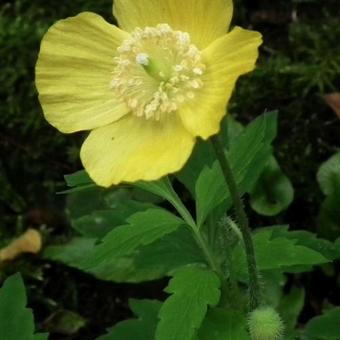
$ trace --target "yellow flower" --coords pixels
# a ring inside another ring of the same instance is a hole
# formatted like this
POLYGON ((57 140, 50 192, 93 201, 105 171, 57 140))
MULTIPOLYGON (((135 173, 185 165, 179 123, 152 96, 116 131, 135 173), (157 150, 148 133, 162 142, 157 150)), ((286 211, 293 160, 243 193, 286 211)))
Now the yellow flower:
POLYGON ((110 24, 96 14, 85 12, 74 17, 59 21, 50 28, 43 39, 36 69, 36 82, 45 116, 50 123, 65 134, 83 130, 92 130, 81 148, 81 160, 88 173, 97 184, 107 187, 124 181, 155 180, 169 173, 175 172, 182 168, 191 153, 197 137, 205 139, 218 132, 221 120, 226 112, 226 106, 239 76, 253 69, 258 55, 258 47, 261 43, 261 34, 237 27, 227 34, 233 11, 231 0, 115 0, 113 11, 120 28, 110 24))

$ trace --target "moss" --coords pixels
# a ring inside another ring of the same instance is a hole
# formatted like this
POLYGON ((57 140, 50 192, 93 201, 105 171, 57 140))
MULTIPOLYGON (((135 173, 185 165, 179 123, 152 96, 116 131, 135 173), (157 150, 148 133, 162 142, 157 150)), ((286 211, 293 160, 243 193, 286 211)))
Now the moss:
POLYGON ((111 2, 106 0, 96 1, 82 1, 78 0, 68 1, 49 1, 37 0, 33 2, 27 0, 5 1, 0 11, 0 84, 0 127, 2 132, 0 138, 0 182, 4 184, 5 188, 0 195, 0 212, 4 213, 8 223, 12 225, 17 213, 23 214, 27 213, 27 209, 43 205, 55 204, 54 193, 58 184, 62 182, 64 173, 69 173, 80 167, 78 159, 78 151, 80 143, 80 136, 64 136, 48 125, 45 121, 37 98, 37 94, 34 83, 34 70, 41 38, 52 23, 61 18, 74 15, 83 10, 94 10, 107 17, 111 16, 110 10, 111 2))
POLYGON ((284 5, 280 2, 274 4, 264 0, 253 2, 253 12, 245 11, 249 15, 239 17, 236 23, 244 24, 244 20, 250 20, 257 11, 264 11, 263 20, 253 22, 252 28, 260 30, 264 36, 264 42, 258 67, 252 74, 241 78, 229 110, 241 120, 248 121, 266 110, 278 109, 280 126, 279 134, 276 144, 276 152, 283 169, 292 180, 296 191, 296 198, 288 213, 292 225, 300 228, 308 225, 311 230, 315 229, 317 211, 322 199, 315 177, 318 165, 336 151, 340 141, 338 130, 339 123, 335 115, 324 102, 323 95, 340 88, 340 45, 336 42, 340 41, 340 28, 338 22, 339 9, 334 1, 286 1, 284 5), (275 13, 286 13, 284 22, 275 22, 275 13))

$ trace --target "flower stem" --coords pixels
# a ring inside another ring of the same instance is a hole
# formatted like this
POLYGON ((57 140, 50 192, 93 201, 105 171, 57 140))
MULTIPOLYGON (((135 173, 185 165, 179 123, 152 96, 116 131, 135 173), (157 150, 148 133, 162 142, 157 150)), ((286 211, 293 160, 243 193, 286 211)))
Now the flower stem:
POLYGON ((258 277, 254 247, 249 227, 249 223, 237 185, 230 163, 218 136, 213 136, 211 139, 213 147, 222 170, 224 177, 232 198, 237 220, 243 238, 247 261, 249 280, 250 310, 256 309, 260 303, 260 289, 258 277))
POLYGON ((216 272, 217 274, 221 276, 221 272, 219 266, 216 264, 214 256, 211 251, 206 241, 198 228, 197 227, 193 229, 194 236, 196 240, 197 243, 202 250, 204 255, 212 270, 216 272))
POLYGON ((205 238, 202 234, 200 230, 192 216, 183 203, 177 194, 172 185, 169 179, 169 183, 172 193, 172 197, 169 197, 169 201, 175 208, 179 214, 192 230, 193 236, 198 245, 201 249, 203 253, 205 258, 212 270, 221 276, 221 271, 218 264, 217 264, 213 253, 210 248, 208 243, 205 238))

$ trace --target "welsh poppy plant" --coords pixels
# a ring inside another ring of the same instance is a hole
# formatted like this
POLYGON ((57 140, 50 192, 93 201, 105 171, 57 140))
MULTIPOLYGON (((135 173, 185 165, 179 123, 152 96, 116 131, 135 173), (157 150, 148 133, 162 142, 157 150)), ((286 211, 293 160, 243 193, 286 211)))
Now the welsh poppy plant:
POLYGON ((218 132, 221 120, 226 113, 226 106, 239 76, 253 70, 258 54, 258 47, 261 43, 261 35, 257 32, 236 27, 228 33, 233 10, 231 0, 115 0, 113 10, 120 28, 108 23, 101 17, 93 13, 85 12, 74 17, 59 21, 51 27, 43 38, 36 68, 36 82, 40 100, 46 119, 55 127, 65 133, 87 130, 91 130, 81 149, 81 160, 90 177, 99 185, 106 187, 115 184, 140 180, 155 180, 169 173, 175 172, 182 168, 191 153, 197 138, 207 139, 218 132))

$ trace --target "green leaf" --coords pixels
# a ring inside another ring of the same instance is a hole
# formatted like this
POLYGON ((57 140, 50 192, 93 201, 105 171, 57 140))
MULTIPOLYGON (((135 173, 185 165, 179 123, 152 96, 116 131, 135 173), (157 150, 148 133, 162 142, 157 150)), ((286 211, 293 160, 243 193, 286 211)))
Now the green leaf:
POLYGON ((137 212, 141 212, 146 210, 152 207, 152 205, 131 200, 128 199, 117 203, 114 208, 110 209, 102 210, 98 210, 94 211, 90 214, 71 220, 72 227, 82 235, 86 237, 102 238, 110 231, 115 227, 125 224, 128 218, 137 212))
POLYGON ((305 290, 302 288, 293 287, 291 291, 287 294, 283 296, 278 307, 278 311, 283 320, 285 327, 285 335, 289 334, 293 332, 296 326, 298 318, 303 308, 305 299, 305 290))
POLYGON ((107 335, 100 336, 97 340, 127 340, 131 339, 140 340, 149 340, 154 339, 155 333, 156 328, 158 320, 158 313, 161 306, 161 302, 154 300, 130 300, 129 303, 130 307, 136 316, 138 316, 138 319, 127 320, 120 322, 111 329, 109 330, 107 335))
POLYGON ((45 333, 37 333, 39 334, 35 334, 33 337, 33 340, 48 340, 49 336, 49 334, 45 333))
POLYGON ((126 223, 127 218, 137 212, 144 211, 149 208, 154 207, 154 205, 136 200, 134 196, 135 191, 130 188, 113 188, 107 189, 96 187, 85 189, 81 192, 74 193, 67 195, 67 213, 71 221, 71 226, 82 235, 88 237, 96 237, 100 238, 115 227, 126 223))
MULTIPOLYGON (((297 244, 297 240, 287 238, 281 236, 273 237, 276 228, 264 228, 253 234, 253 239, 258 267, 259 270, 268 270, 279 269, 286 272, 290 272, 291 267, 308 265, 309 266, 317 265, 329 262, 323 255, 316 251, 307 247, 297 244)), ((245 278, 247 277, 247 270, 245 254, 243 247, 239 244, 233 251, 233 268, 236 268, 240 277, 245 278)))
POLYGON ((81 269, 81 264, 85 257, 87 257, 92 252, 97 241, 95 238, 91 238, 75 237, 68 243, 64 245, 55 245, 49 246, 45 249, 43 254, 43 258, 55 261, 61 262, 68 265, 76 268, 81 269))
POLYGON ((223 202, 228 199, 229 200, 226 205, 231 205, 231 200, 229 196, 229 192, 224 180, 223 174, 220 167, 219 163, 215 162, 210 169, 208 166, 203 169, 196 183, 196 201, 197 223, 200 226, 202 226, 206 220, 209 214, 218 206, 223 202))
POLYGON ((92 180, 86 172, 85 170, 81 170, 72 174, 66 175, 64 176, 67 186, 72 187, 78 187, 91 184, 94 184, 92 180))
POLYGON ((340 184, 338 188, 334 188, 334 192, 327 196, 321 206, 317 220, 318 222, 317 228, 318 234, 324 237, 332 240, 338 237, 340 233, 340 203, 339 205, 340 197, 340 184))
POLYGON ((158 274, 157 278, 173 274, 176 269, 190 264, 191 265, 195 264, 206 265, 206 263, 201 250, 197 245, 193 238, 192 234, 188 229, 180 228, 178 230, 168 235, 145 247, 140 248, 136 255, 134 263, 136 268, 139 270, 148 270, 158 274))
POLYGON ((340 257, 340 237, 339 237, 335 240, 334 244, 335 252, 336 256, 336 259, 339 259, 340 257))
POLYGON ((250 337, 246 329, 246 319, 244 315, 237 311, 230 310, 218 308, 214 308, 208 312, 207 316, 203 322, 202 326, 199 331, 197 339, 202 340, 250 340, 250 337))
POLYGON ((318 217, 318 234, 329 239, 334 239, 339 236, 340 226, 340 207, 339 203, 340 197, 340 152, 338 152, 325 162, 321 166, 317 174, 317 178, 320 186, 324 194, 327 196, 321 206, 318 217))
POLYGON ((73 229, 77 231, 82 235, 89 238, 94 237, 102 238, 103 237, 116 226, 124 224, 124 219, 121 219, 119 215, 117 216, 116 211, 110 210, 101 210, 92 212, 92 214, 86 215, 72 221, 71 221, 73 229))
POLYGON ((199 264, 204 265, 205 263, 202 253, 193 239, 190 231, 180 227, 178 230, 144 247, 139 248, 136 252, 128 257, 124 257, 117 259, 113 258, 98 266, 91 268, 91 273, 97 277, 103 279, 118 282, 139 282, 153 280, 168 276, 175 272, 179 268, 191 264, 199 264))
POLYGON ((192 236, 189 230, 180 227, 178 230, 144 247, 139 248, 135 253, 127 257, 115 258, 111 258, 95 267, 90 268, 90 272, 97 277, 103 279, 118 282, 140 282, 158 279, 173 274, 177 269, 187 265, 198 264, 205 265, 205 261, 202 257, 201 251, 193 240, 192 236))
POLYGON ((139 212, 133 215, 127 220, 128 224, 117 227, 110 232, 103 238, 102 242, 95 247, 90 257, 84 259, 84 268, 92 268, 116 258, 120 258, 132 254, 138 247, 147 245, 152 243, 156 240, 174 231, 180 226, 186 224, 183 220, 163 209, 155 208, 153 209, 149 209, 143 212, 139 212))
POLYGON ((75 187, 70 189, 59 191, 55 194, 62 195, 77 193, 82 192, 85 190, 93 188, 97 188, 98 187, 94 184, 87 184, 89 185, 78 186, 80 187, 75 187))
POLYGON ((182 220, 163 209, 155 208, 135 214, 128 219, 128 224, 117 227, 107 234, 97 246, 95 238, 77 238, 67 245, 51 246, 45 250, 44 257, 55 261, 59 261, 71 266, 90 273, 100 279, 118 282, 137 282, 155 279, 162 277, 178 267, 190 263, 202 262, 199 251, 193 241, 189 231, 184 228, 186 237, 182 240, 182 232, 177 238, 171 235, 180 226, 186 223, 182 220), (164 257, 156 257, 154 254, 164 257))
POLYGON ((0 340, 16 340, 20 339, 31 340, 42 340, 48 338, 48 334, 34 334, 34 323, 32 311, 26 307, 27 302, 25 288, 23 281, 19 273, 7 278, 0 291, 0 340))
POLYGON ((89 273, 102 280, 107 280, 117 282, 129 282, 133 283, 158 279, 172 274, 176 269, 189 264, 205 264, 201 251, 193 240, 191 232, 185 228, 179 228, 174 232, 165 236, 146 246, 141 247, 132 254, 128 256, 117 258, 108 258, 105 263, 101 263, 90 269, 86 267, 84 257, 90 258, 96 242, 96 239, 77 238, 72 240, 69 244, 47 247, 44 253, 44 258, 62 263, 89 273))
POLYGON ((86 172, 85 170, 81 170, 71 174, 63 176, 67 185, 71 189, 68 189, 58 192, 58 194, 69 194, 73 193, 82 192, 85 190, 92 188, 97 188, 96 184, 95 184, 86 172))
POLYGON ((288 231, 288 226, 283 226, 281 227, 275 227, 275 231, 273 231, 273 236, 281 236, 286 237, 293 240, 296 240, 296 245, 301 245, 314 250, 322 254, 326 258, 331 261, 332 261, 340 257, 338 253, 336 245, 329 241, 319 238, 313 233, 304 230, 288 231))
MULTIPOLYGON (((255 183, 266 164, 272 152, 271 144, 276 135, 277 123, 277 113, 273 112, 262 115, 249 125, 231 144, 228 156, 240 191, 243 194, 251 191, 255 183)), ((227 210, 231 205, 231 198, 219 164, 216 160, 211 167, 205 167, 200 174, 195 186, 197 218, 198 223, 201 227, 209 214, 219 205, 223 202, 227 210)))
POLYGON ((230 160, 237 179, 243 192, 250 192, 263 169, 267 163, 268 158, 271 154, 272 149, 271 145, 277 134, 277 123, 278 111, 272 111, 260 116, 248 125, 245 129, 231 145, 230 148, 230 160))
POLYGON ((99 210, 108 209, 104 199, 105 195, 105 189, 97 187, 90 187, 92 188, 87 188, 80 192, 74 192, 67 195, 67 204, 66 211, 70 219, 73 220, 89 214, 94 211, 99 210))
POLYGON ((47 247, 43 255, 44 258, 50 260, 60 262, 93 275, 99 279, 117 282, 139 282, 149 280, 156 278, 153 272, 145 271, 139 268, 134 265, 134 254, 128 257, 114 258, 109 258, 103 263, 99 263, 96 267, 88 268, 86 264, 87 259, 91 260, 91 255, 94 249, 97 239, 76 238, 64 245, 56 245, 47 247))
POLYGON ((195 266, 190 266, 177 271, 174 275, 165 291, 172 294, 164 303, 160 310, 159 315, 160 321, 157 327, 156 336, 156 340, 189 340, 193 339, 207 312, 208 306, 214 306, 218 303, 220 296, 220 282, 218 277, 214 272, 195 266))
POLYGON ((312 338, 329 340, 334 339, 338 340, 340 333, 340 306, 330 310, 324 313, 323 315, 315 317, 308 322, 306 326, 305 331, 308 336, 312 338))
POLYGON ((268 271, 261 271, 261 283, 263 300, 263 304, 273 307, 275 309, 277 309, 283 294, 283 289, 286 283, 286 276, 279 270, 272 270, 268 271))
POLYGON ((223 141, 226 146, 226 147, 230 147, 236 140, 237 142, 237 137, 245 130, 244 126, 239 122, 234 119, 233 116, 230 115, 226 117, 228 118, 222 121, 220 134, 223 141))
POLYGON ((172 202, 178 200, 178 196, 177 195, 174 191, 172 187, 171 183, 168 177, 165 177, 161 179, 156 181, 148 181, 150 182, 142 181, 134 183, 134 186, 138 188, 152 193, 163 198, 164 199, 170 202, 172 202))
POLYGON ((195 197, 195 185, 198 178, 200 174, 204 167, 208 167, 212 165, 216 158, 212 147, 209 141, 198 140, 193 151, 191 156, 189 160, 185 166, 180 172, 176 174, 176 178, 187 188, 193 197, 195 197))
POLYGON ((146 191, 150 192, 163 198, 172 204, 179 214, 186 222, 186 223, 192 227, 196 227, 195 222, 177 194, 174 190, 170 181, 168 177, 165 177, 157 181, 147 182, 143 182, 145 181, 135 183, 134 185, 139 188, 146 191))
MULTIPOLYGON (((210 141, 198 140, 193 151, 191 156, 189 160, 184 167, 180 172, 176 173, 176 177, 189 191, 194 198, 195 195, 195 185, 198 178, 201 172, 205 166, 209 167, 213 164, 216 159, 215 152, 211 145, 210 141)), ((230 145, 243 130, 243 126, 239 122, 235 121, 231 115, 228 115, 222 122, 220 135, 223 142, 225 146, 230 145)))
POLYGON ((288 177, 283 174, 275 158, 271 157, 250 195, 250 202, 251 206, 258 214, 266 216, 273 216, 278 214, 287 208, 292 203, 294 196, 294 189, 288 177))
POLYGON ((317 179, 321 188, 323 192, 326 196, 331 195, 334 191, 335 188, 340 188, 340 152, 338 152, 320 166, 319 170, 317 174, 317 179))

